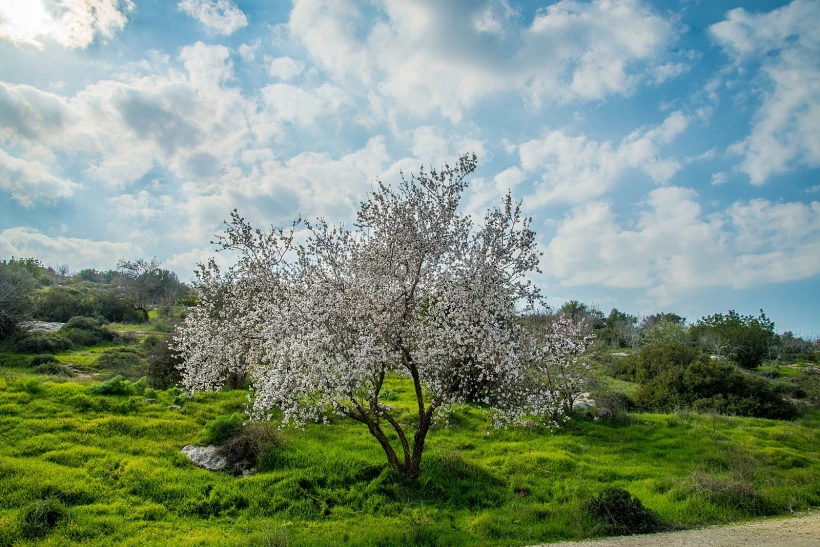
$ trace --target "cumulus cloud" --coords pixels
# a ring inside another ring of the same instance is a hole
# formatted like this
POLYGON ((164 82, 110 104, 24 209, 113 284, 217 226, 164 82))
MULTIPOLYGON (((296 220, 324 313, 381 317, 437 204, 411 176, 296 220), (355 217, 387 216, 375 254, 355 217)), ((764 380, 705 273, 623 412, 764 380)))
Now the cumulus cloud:
MULTIPOLYGON (((482 97, 502 91, 516 91, 533 103, 596 100, 631 93, 643 78, 658 78, 645 69, 664 65, 668 46, 677 36, 675 25, 639 0, 619 0, 584 2, 562 0, 539 10, 531 21, 521 25, 519 13, 503 0, 440 2, 429 0, 387 0, 380 4, 384 15, 368 25, 360 3, 349 0, 298 1, 294 3, 289 23, 290 34, 302 41, 312 59, 335 79, 377 86, 380 94, 402 110, 422 115, 437 110, 455 122, 482 97)), ((670 78, 676 67, 658 68, 670 78)))
POLYGON ((71 269, 90 268, 106 269, 115 267, 117 262, 121 258, 139 256, 143 253, 138 245, 128 242, 99 241, 61 236, 53 237, 28 227, 15 227, 3 230, 0 234, 0 254, 6 256, 35 257, 47 264, 68 264, 71 269))
POLYGON ((245 14, 230 0, 181 0, 178 4, 178 8, 193 18, 198 20, 210 30, 226 36, 248 25, 248 20, 245 14))
POLYGON ((751 68, 754 82, 762 87, 759 108, 754 116, 750 135, 731 147, 729 151, 744 156, 739 168, 748 175, 753 184, 762 184, 773 175, 786 173, 799 166, 820 167, 820 32, 820 4, 811 0, 795 0, 790 4, 767 13, 753 14, 740 7, 727 13, 726 19, 710 27, 712 35, 739 68, 751 68))
POLYGON ((543 138, 530 140, 519 146, 520 165, 524 172, 540 177, 534 186, 533 195, 527 200, 529 205, 536 207, 556 203, 578 203, 604 195, 628 170, 641 170, 658 184, 666 184, 682 167, 676 159, 662 157, 660 150, 688 127, 688 119, 680 112, 674 112, 659 126, 635 130, 621 141, 617 146, 608 141, 600 142, 581 136, 570 136, 562 131, 549 131, 543 138))
POLYGON ((71 196, 79 185, 69 180, 54 176, 44 164, 34 161, 26 161, 12 156, 0 149, 0 189, 9 193, 14 200, 26 207, 31 207, 35 200, 45 199, 50 200, 71 196))
POLYGON ((127 19, 126 14, 135 8, 131 0, 6 0, 0 4, 0 39, 4 39, 16 45, 28 45, 43 49, 43 40, 53 41, 67 49, 84 48, 91 44, 98 34, 110 38, 125 26, 127 19))
POLYGON ((820 273, 820 202, 775 203, 762 199, 736 202, 726 209, 710 215, 704 214, 692 189, 671 186, 652 190, 634 217, 618 218, 608 202, 596 201, 574 208, 560 223, 554 237, 547 243, 542 269, 565 286, 596 285, 607 287, 641 289, 659 305, 667 305, 678 301, 693 288, 716 286, 742 288, 769 282, 781 282, 805 279, 820 273))
POLYGON ((314 89, 304 89, 284 84, 269 85, 254 96, 245 96, 233 82, 235 78, 229 50, 222 45, 208 45, 198 42, 182 49, 178 59, 184 69, 174 70, 163 64, 156 66, 147 74, 125 75, 119 80, 102 80, 66 98, 25 85, 0 83, 0 141, 30 151, 42 146, 87 158, 86 176, 112 187, 126 187, 159 165, 183 180, 205 181, 218 177, 238 162, 243 151, 268 145, 283 134, 285 124, 296 123, 306 125, 339 112, 350 101, 345 93, 331 84, 324 84, 314 89))
POLYGON ((304 63, 293 59, 293 58, 285 56, 286 57, 266 58, 267 72, 271 76, 286 82, 301 74, 304 70, 304 63))

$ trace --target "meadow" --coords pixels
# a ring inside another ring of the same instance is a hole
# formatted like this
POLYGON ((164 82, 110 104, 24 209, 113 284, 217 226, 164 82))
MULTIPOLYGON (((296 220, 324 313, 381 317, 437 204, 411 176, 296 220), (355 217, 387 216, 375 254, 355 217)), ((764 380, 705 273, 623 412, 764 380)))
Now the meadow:
MULTIPOLYGON (((601 530, 588 513, 587 503, 607 487, 622 487, 659 515, 670 528, 684 528, 793 512, 820 505, 820 412, 810 409, 791 422, 685 411, 663 414, 618 412, 613 421, 598 421, 582 412, 557 431, 540 428, 492 429, 488 415, 471 406, 458 407, 430 433, 419 479, 402 484, 386 464, 383 451, 361 424, 339 418, 328 425, 313 424, 303 430, 283 429, 278 442, 260 458, 258 472, 247 476, 197 469, 179 449, 200 441, 205 425, 216 417, 243 410, 249 392, 240 390, 181 397, 179 388, 103 396, 90 391, 102 377, 69 377, 34 374, 25 365, 27 359, 4 344, 0 360, 0 545, 294 545, 526 545, 600 535, 601 530)), ((96 373, 94 357, 102 348, 94 347, 58 353, 57 360, 96 373)), ((389 378, 390 404, 410 412, 414 399, 407 379, 389 378)), ((806 372, 790 368, 785 379, 806 372)), ((628 382, 611 382, 629 390, 628 382)))

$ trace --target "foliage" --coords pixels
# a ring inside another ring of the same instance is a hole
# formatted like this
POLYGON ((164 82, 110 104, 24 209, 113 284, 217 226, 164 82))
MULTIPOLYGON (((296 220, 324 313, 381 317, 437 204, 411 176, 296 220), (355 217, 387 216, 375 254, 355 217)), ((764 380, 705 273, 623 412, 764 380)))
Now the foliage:
POLYGON ((16 337, 14 344, 14 351, 21 353, 37 354, 54 353, 58 353, 72 347, 71 341, 61 334, 57 333, 29 332, 16 337))
POLYGON ((99 354, 96 363, 97 367, 104 370, 108 370, 129 378, 139 378, 145 374, 145 360, 141 351, 135 348, 120 347, 105 350, 99 354))
POLYGON ((691 333, 696 340, 709 351, 720 356, 725 355, 743 368, 754 369, 766 360, 774 357, 777 343, 777 336, 774 330, 774 323, 766 317, 761 309, 759 317, 740 315, 731 309, 726 315, 716 314, 703 318, 691 327, 691 333))
POLYGON ((97 395, 125 395, 134 394, 133 386, 121 376, 116 376, 110 379, 90 388, 90 392, 97 395))
POLYGON ((778 346, 778 358, 782 360, 792 361, 801 360, 809 362, 818 362, 820 359, 820 345, 817 340, 807 340, 799 336, 795 336, 790 330, 780 334, 778 346))
POLYGON ((596 524, 593 533, 603 535, 616 536, 653 533, 670 529, 668 525, 653 511, 643 506, 641 501, 622 488, 611 487, 605 489, 595 498, 588 501, 585 508, 596 524))
POLYGON ((595 305, 591 305, 575 300, 564 303, 559 310, 559 314, 564 315, 577 322, 582 321, 590 328, 596 330, 602 329, 606 327, 606 316, 595 305))
POLYGON ((164 390, 177 384, 181 381, 181 374, 179 368, 182 361, 176 352, 169 348, 169 339, 154 335, 145 338, 143 342, 144 351, 147 357, 148 363, 147 375, 150 386, 157 389, 164 390))
POLYGON ((22 512, 20 522, 21 531, 24 538, 29 539, 34 539, 43 537, 63 520, 70 516, 68 511, 59 501, 52 499, 46 499, 44 500, 39 500, 28 506, 22 512))
POLYGON ((208 422, 205 426, 204 431, 200 439, 200 443, 206 445, 217 445, 226 441, 237 434, 242 429, 245 418, 244 414, 238 413, 231 413, 233 414, 217 416, 208 422))
POLYGON ((78 346, 91 346, 99 344, 103 342, 111 342, 117 340, 117 334, 103 327, 98 320, 90 317, 73 317, 60 328, 60 332, 78 346))
POLYGON ((35 367, 43 364, 54 363, 60 363, 55 356, 51 354, 40 354, 32 357, 29 361, 29 367, 35 367))
POLYGON ((668 369, 684 367, 701 357, 701 351, 687 344, 669 340, 662 340, 644 346, 638 351, 617 360, 610 361, 610 372, 616 377, 630 381, 641 383, 649 382, 668 369))
POLYGON ((74 287, 52 287, 48 289, 38 292, 36 296, 36 302, 35 317, 45 321, 66 322, 71 318, 77 316, 92 316, 96 313, 94 296, 88 292, 74 287))
POLYGON ((29 317, 32 309, 31 297, 35 284, 34 279, 26 269, 11 265, 3 261, 0 265, 0 340, 12 334, 16 329, 18 324, 29 317))
POLYGON ((620 311, 616 308, 613 308, 605 320, 603 328, 597 332, 598 339, 612 347, 626 348, 639 346, 641 342, 641 331, 637 328, 638 317, 620 311))
POLYGON ((436 411, 446 405, 471 400, 493 407, 499 424, 522 419, 525 414, 539 414, 554 405, 539 368, 540 348, 523 343, 526 332, 517 322, 517 302, 533 307, 540 296, 526 276, 537 269, 539 254, 530 223, 509 194, 500 208, 488 211, 481 226, 475 227, 470 216, 457 212, 469 176, 476 169, 476 157, 462 156, 456 166, 404 178, 395 190, 381 183, 361 206, 353 231, 319 222, 298 222, 290 229, 255 230, 235 212, 219 242, 222 249, 238 252, 239 264, 222 273, 213 260, 200 270, 196 287, 202 302, 188 316, 176 343, 184 357, 183 384, 192 392, 220 388, 231 373, 250 374, 255 392, 252 417, 263 418, 281 408, 283 422, 302 425, 311 420, 328 420, 327 409, 364 424, 382 447, 390 465, 403 480, 418 476, 424 444, 436 411), (380 400, 385 377, 394 370, 412 378, 416 400, 415 418, 406 421, 380 400), (303 226, 307 237, 302 245, 294 242, 295 229, 303 226), (397 436, 398 450, 388 434, 397 436))
POLYGON ((160 263, 153 257, 151 260, 139 259, 133 261, 122 259, 118 262, 117 269, 118 274, 113 281, 118 296, 134 310, 142 314, 143 322, 148 322, 149 318, 148 309, 149 305, 164 304, 171 304, 186 291, 175 272, 160 268, 160 263))
POLYGON ((553 321, 549 323, 541 330, 537 330, 533 339, 536 343, 533 352, 536 356, 538 379, 550 404, 546 406, 546 415, 551 424, 556 425, 572 412, 576 400, 580 394, 588 389, 591 377, 590 366, 582 357, 596 336, 588 330, 584 320, 577 321, 562 313, 553 321))
POLYGON ((265 463, 275 457, 270 452, 284 447, 283 437, 277 432, 273 430, 269 422, 248 422, 239 429, 234 431, 224 440, 220 443, 219 452, 235 470, 243 470, 256 467, 264 469, 265 463))
POLYGON ((639 388, 635 396, 636 403, 643 408, 670 410, 680 407, 704 411, 709 410, 738 415, 777 419, 793 419, 798 413, 796 407, 791 403, 783 399, 760 378, 738 371, 736 366, 701 357, 685 366, 670 366, 639 388))

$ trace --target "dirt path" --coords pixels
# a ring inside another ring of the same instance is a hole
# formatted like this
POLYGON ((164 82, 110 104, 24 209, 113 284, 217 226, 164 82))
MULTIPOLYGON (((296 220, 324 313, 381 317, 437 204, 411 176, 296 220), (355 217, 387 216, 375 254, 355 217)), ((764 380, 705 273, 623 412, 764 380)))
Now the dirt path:
POLYGON ((820 511, 790 518, 763 520, 745 524, 714 527, 703 529, 649 535, 631 536, 592 541, 553 543, 547 547, 686 547, 694 546, 701 547, 761 547, 765 546, 802 547, 820 547, 820 511))

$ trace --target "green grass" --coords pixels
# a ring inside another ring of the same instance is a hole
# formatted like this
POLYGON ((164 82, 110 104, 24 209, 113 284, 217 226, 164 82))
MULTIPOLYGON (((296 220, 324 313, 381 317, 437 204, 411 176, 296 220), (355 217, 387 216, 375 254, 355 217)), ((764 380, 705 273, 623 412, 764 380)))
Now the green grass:
MULTIPOLYGON (((262 472, 246 478, 194 468, 178 450, 199 440, 205 424, 216 416, 241 411, 247 392, 200 394, 177 410, 168 409, 175 394, 161 391, 153 404, 135 395, 101 396, 91 394, 86 383, 32 376, 16 368, 0 376, 0 545, 66 544, 109 545, 522 545, 584 537, 590 529, 583 514, 584 503, 609 485, 625 488, 667 521, 685 527, 787 512, 820 505, 820 414, 814 412, 792 422, 679 413, 630 415, 616 424, 574 419, 566 430, 491 429, 487 416, 472 407, 459 408, 429 435, 420 478, 410 485, 400 484, 386 466, 384 454, 363 426, 337 418, 331 426, 311 425, 305 431, 285 430, 285 446, 267 454, 262 472), (56 500, 68 512, 42 538, 24 539, 23 517, 42 500, 56 500)), ((392 404, 409 419, 413 393, 404 379, 392 378, 386 387, 396 393, 392 404)))

